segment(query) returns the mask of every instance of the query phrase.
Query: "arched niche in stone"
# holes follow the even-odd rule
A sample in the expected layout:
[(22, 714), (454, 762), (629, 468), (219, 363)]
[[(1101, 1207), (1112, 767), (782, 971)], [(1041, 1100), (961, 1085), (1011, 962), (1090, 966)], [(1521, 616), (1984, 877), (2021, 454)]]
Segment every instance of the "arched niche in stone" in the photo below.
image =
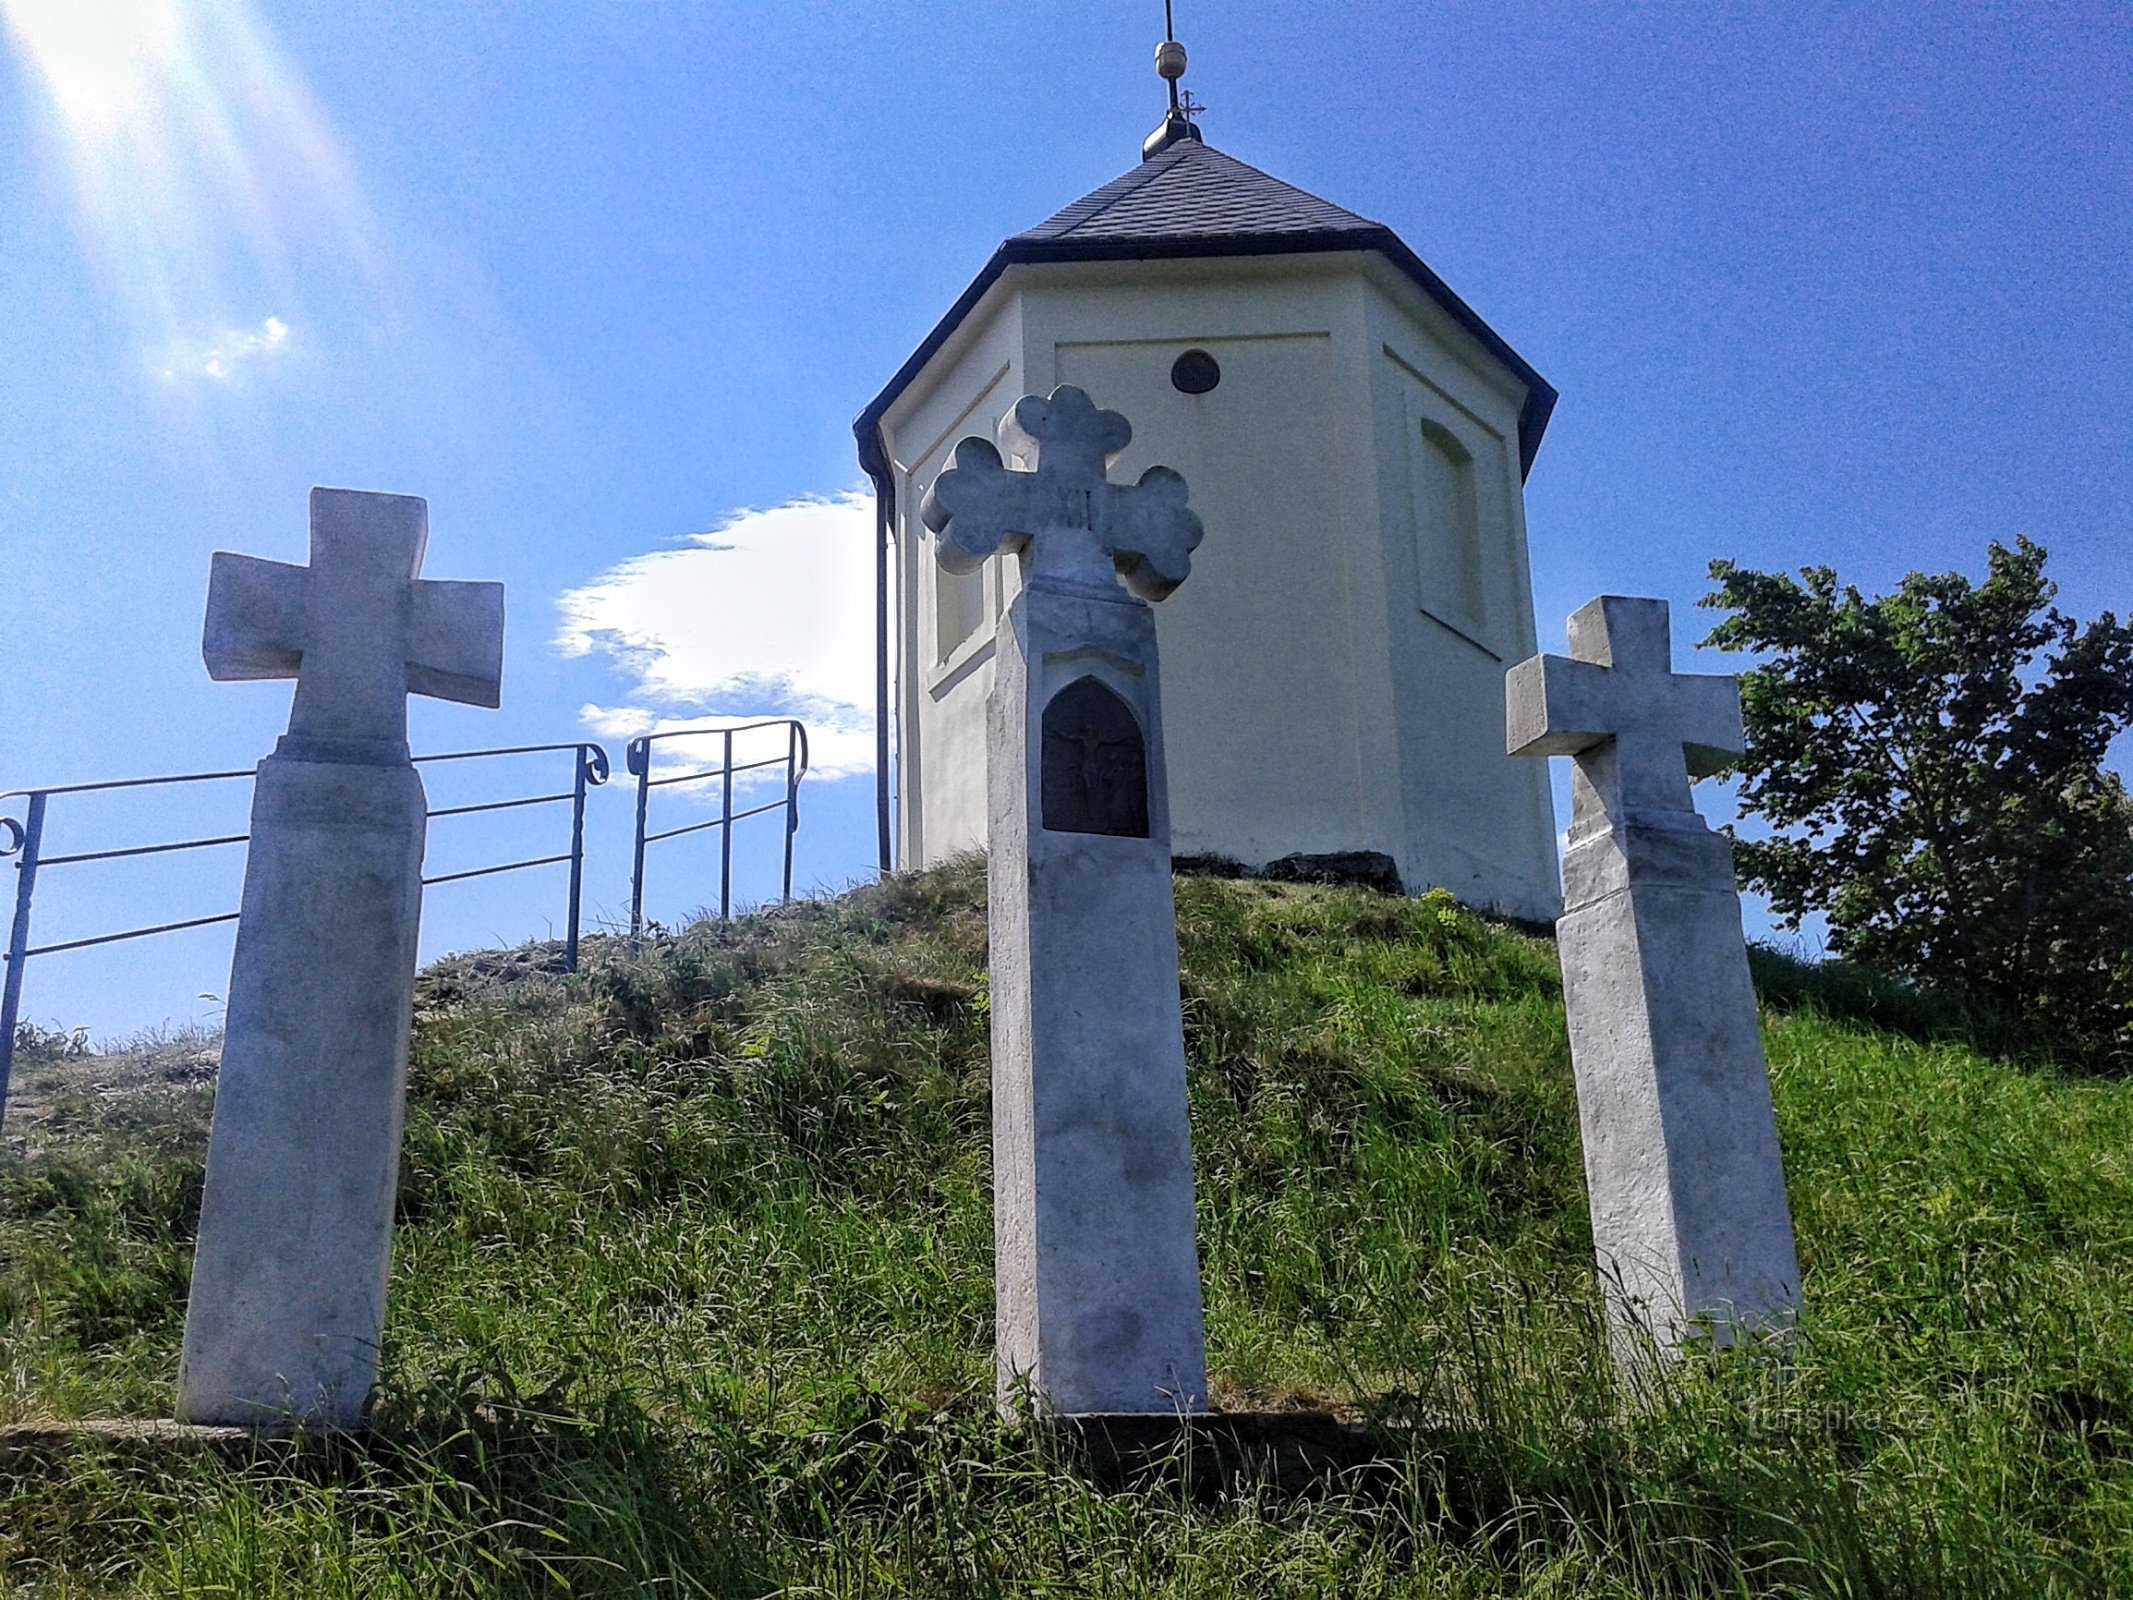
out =
[(1151, 837), (1146, 739), (1134, 711), (1121, 696), (1098, 678), (1084, 674), (1060, 689), (1045, 706), (1041, 724), (1041, 803), (1043, 827), (1049, 831), (1140, 838)]

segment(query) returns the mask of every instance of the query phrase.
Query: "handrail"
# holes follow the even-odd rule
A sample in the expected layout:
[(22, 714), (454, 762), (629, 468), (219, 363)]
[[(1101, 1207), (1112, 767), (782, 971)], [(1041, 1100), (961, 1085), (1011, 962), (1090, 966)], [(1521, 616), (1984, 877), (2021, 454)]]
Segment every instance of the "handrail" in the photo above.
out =
[(575, 740), (569, 742), (430, 754), (413, 758), (414, 765), (569, 751), (575, 753), (573, 790), (555, 794), (444, 808), (428, 812), (430, 818), (472, 815), (571, 800), (573, 805), (571, 847), (565, 856), (549, 856), (424, 878), (424, 887), (570, 862), (564, 970), (574, 973), (578, 967), (584, 857), (583, 838), (587, 788), (606, 784), (611, 774), (611, 763), (603, 745)]
[(607, 769), (607, 758), (604, 748), (598, 744), (584, 741), (565, 742), (463, 751), (434, 753), (411, 757), (413, 765), (437, 764), (462, 760), (575, 750), (587, 754), (603, 771)]
[[(797, 801), (799, 785), (810, 767), (808, 732), (796, 718), (770, 718), (722, 727), (672, 729), (633, 737), (625, 747), (626, 770), (637, 779), (631, 898), (631, 937), (642, 937), (646, 845), (717, 827), (721, 831), (720, 916), (723, 921), (731, 916), (732, 824), (782, 807), (787, 812), (783, 851), (782, 898), (791, 900), (794, 840), (799, 824)], [(721, 814), (717, 818), (655, 833), (648, 831), (648, 808), (651, 788), (713, 778), (721, 779)], [(651, 775), (651, 746), (661, 740), (714, 736), (722, 738), (722, 753), (719, 767), (654, 779)], [(784, 793), (778, 800), (737, 813), (733, 809), (734, 775), (781, 765), (787, 769)], [(787, 730), (786, 755), (735, 766), (733, 755), (734, 736), (776, 726)]]
[[(19, 856), (14, 912), (4, 955), (4, 986), (0, 986), (0, 1124), (4, 1124), (6, 1093), (12, 1065), (24, 969), (29, 958), (84, 949), (239, 920), (238, 911), (34, 946), (29, 943), (32, 904), (38, 873), (45, 868), (125, 859), (248, 843), (249, 833), (48, 856), (41, 852), (48, 804), (53, 797), (255, 777), (254, 768), (31, 788), (0, 793), (0, 802), (26, 800), (23, 819), (0, 814), (0, 859)], [(572, 801), (571, 844), (567, 852), (423, 878), (424, 887), (560, 864), (570, 865), (565, 970), (577, 970), (582, 912), (585, 807), (588, 788), (605, 784), (611, 775), (610, 759), (602, 745), (580, 741), (432, 754), (413, 758), (415, 765), (570, 751), (574, 756), (572, 789), (556, 793), (435, 809), (427, 813), (432, 820)]]
[(177, 784), (255, 777), (256, 769), (247, 768), (230, 771), (171, 775), (121, 780), (115, 780), (0, 792), (0, 801), (37, 795), (54, 796)]

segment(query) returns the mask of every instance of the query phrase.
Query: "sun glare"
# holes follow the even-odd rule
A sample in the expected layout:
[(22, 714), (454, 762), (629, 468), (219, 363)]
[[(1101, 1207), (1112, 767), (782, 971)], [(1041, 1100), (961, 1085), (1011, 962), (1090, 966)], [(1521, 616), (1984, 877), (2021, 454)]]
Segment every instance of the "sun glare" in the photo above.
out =
[(89, 253), (107, 273), (147, 376), (225, 380), (289, 350), (289, 325), (315, 326), (308, 309), (328, 299), (390, 316), (394, 297), (375, 245), (380, 231), (302, 80), (247, 0), (0, 0), (1, 39), (13, 44), (28, 82), (44, 87), (48, 113), (39, 120), (72, 169)]
[(182, 20), (174, 0), (0, 0), (0, 8), (23, 53), (40, 72), (58, 109), (72, 128), (84, 133), (113, 131), (129, 120), (153, 114), (160, 84), (168, 78), (182, 42)]

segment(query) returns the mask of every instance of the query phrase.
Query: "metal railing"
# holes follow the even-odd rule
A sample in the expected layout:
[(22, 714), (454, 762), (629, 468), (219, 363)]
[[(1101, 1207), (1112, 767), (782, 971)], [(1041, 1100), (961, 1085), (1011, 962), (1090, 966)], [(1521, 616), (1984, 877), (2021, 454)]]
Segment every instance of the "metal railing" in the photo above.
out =
[(576, 972), (578, 964), (583, 887), (585, 806), (588, 788), (606, 784), (612, 771), (605, 748), (595, 743), (574, 742), (436, 754), (414, 758), (415, 765), (569, 751), (574, 753), (572, 788), (557, 793), (429, 810), (430, 820), (568, 802), (572, 805), (570, 847), (565, 853), (443, 874), (423, 879), (425, 887), (565, 863), (570, 864), (565, 949), (565, 971)]
[[(0, 815), (0, 859), (15, 855), (18, 875), (12, 921), (4, 957), (4, 987), (0, 987), (0, 1122), (4, 1122), (5, 1102), (15, 1044), (24, 972), (28, 959), (237, 921), (236, 911), (34, 946), (29, 943), (33, 899), (40, 871), (63, 866), (169, 854), (246, 844), (249, 833), (48, 856), (42, 850), (49, 799), (54, 797), (254, 778), (254, 769), (239, 770), (57, 786), (0, 793), (0, 804), (19, 799), (25, 802), (23, 818)], [(557, 793), (434, 809), (427, 816), (436, 819), (571, 801), (572, 809), (571, 843), (568, 852), (424, 878), (424, 887), (569, 862), (570, 867), (565, 966), (573, 972), (577, 966), (582, 899), (585, 801), (588, 788), (607, 782), (611, 768), (605, 749), (595, 743), (564, 743), (436, 754), (414, 758), (416, 765), (566, 751), (575, 753), (573, 787)]]
[[(767, 719), (723, 728), (682, 729), (637, 736), (626, 745), (626, 770), (637, 778), (630, 917), (631, 937), (642, 936), (646, 845), (715, 828), (721, 835), (720, 918), (731, 917), (733, 824), (781, 808), (785, 811), (782, 898), (791, 900), (794, 840), (799, 823), (797, 800), (799, 785), (809, 766), (808, 738), (804, 726), (796, 719)], [(704, 821), (653, 833), (647, 831), (650, 791), (656, 787), (715, 779), (721, 782), (721, 815)], [(669, 740), (706, 737), (721, 738), (722, 752), (719, 766), (656, 778), (651, 775), (653, 743)], [(735, 775), (782, 765), (786, 770), (784, 791), (777, 799), (736, 813), (733, 809)], [(735, 736), (774, 726), (786, 729), (786, 754), (736, 766), (733, 759)]]

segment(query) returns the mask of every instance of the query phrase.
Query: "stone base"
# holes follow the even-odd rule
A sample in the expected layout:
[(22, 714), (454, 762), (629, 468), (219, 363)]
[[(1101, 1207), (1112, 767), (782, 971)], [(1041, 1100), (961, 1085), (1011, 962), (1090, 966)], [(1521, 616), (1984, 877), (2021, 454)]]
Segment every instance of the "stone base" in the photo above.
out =
[(168, 1419), (95, 1419), (65, 1422), (37, 1422), (0, 1425), (0, 1472), (64, 1474), (71, 1462), (84, 1454), (157, 1463), (187, 1457), (208, 1456), (234, 1466), (243, 1466), (267, 1454), (284, 1458), (290, 1448), (287, 1437), (234, 1426), (187, 1424)]
[[(1205, 1409), (1206, 1372), (1154, 625), (1146, 606), (1118, 591), (1115, 599), (1060, 594), (1033, 583), (1017, 596), (1002, 628), (991, 711), (989, 776), (992, 852), (989, 882), (998, 1382), (1003, 1411), (1168, 1414)], [(1136, 820), (1139, 832), (1048, 828), (1042, 772), (1063, 752), (1042, 730), (1048, 704), (1093, 679), (1120, 702), (1143, 761), (1120, 763), (1112, 781), (1147, 784), (1117, 811)]]
[(1624, 1356), (1664, 1353), (1694, 1338), (1728, 1345), (1743, 1331), (1780, 1332), (1791, 1325), (1799, 1305), (1799, 1276), (1768, 1080), (1727, 841), (1696, 824), (1688, 827), (1626, 827), (1575, 842), (1565, 858), (1566, 909), (1558, 935), (1596, 1253)]
[(276, 755), (260, 765), (178, 1388), (178, 1417), (187, 1422), (262, 1428), (352, 1429), (361, 1425), (376, 1372), (396, 1189), (420, 904), (426, 806), (421, 783), (410, 765), (374, 766)]
[(1391, 1459), (1384, 1436), (1364, 1425), (1319, 1412), (1205, 1413), (1192, 1414), (1101, 1414), (1045, 1419), (1038, 1424), (1040, 1435), (1059, 1446), (1089, 1478), (1110, 1489), (1141, 1488), (1153, 1480), (1178, 1482), (1197, 1495), (1228, 1493), (1245, 1485), (1263, 1485), (1285, 1494), (1305, 1493), (1357, 1468)]

